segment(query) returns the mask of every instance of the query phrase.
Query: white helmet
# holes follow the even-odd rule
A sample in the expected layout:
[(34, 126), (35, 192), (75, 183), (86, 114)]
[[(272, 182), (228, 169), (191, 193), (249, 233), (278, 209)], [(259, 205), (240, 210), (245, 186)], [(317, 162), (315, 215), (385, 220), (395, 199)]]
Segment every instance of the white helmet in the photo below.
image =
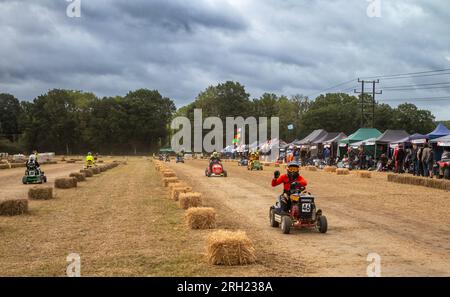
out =
[(29, 161), (31, 162), (35, 161), (35, 157), (36, 158), (34, 154), (31, 154), (29, 157)]

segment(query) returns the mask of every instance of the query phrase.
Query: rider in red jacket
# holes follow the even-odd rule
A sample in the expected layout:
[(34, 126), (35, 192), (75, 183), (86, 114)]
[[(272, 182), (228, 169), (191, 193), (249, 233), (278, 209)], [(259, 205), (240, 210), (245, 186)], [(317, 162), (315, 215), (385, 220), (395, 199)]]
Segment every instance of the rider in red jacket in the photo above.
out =
[(281, 207), (284, 211), (289, 211), (290, 206), (289, 191), (291, 189), (291, 185), (295, 182), (301, 187), (306, 188), (307, 182), (299, 173), (300, 167), (297, 162), (292, 162), (288, 164), (287, 174), (280, 175), (280, 171), (275, 171), (274, 175), (274, 179), (272, 181), (272, 188), (282, 184), (284, 189), (283, 193), (280, 197)]

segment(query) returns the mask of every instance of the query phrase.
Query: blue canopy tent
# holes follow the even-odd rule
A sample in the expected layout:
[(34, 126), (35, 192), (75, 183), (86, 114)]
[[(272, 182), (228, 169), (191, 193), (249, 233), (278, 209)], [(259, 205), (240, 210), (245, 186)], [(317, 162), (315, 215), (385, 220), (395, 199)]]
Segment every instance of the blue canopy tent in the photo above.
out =
[[(444, 124), (440, 123), (433, 132), (429, 133), (428, 135), (430, 140), (432, 140), (450, 135), (450, 131)], [(440, 160), (442, 156), (443, 152), (443, 148), (442, 146), (438, 146), (437, 143), (430, 141), (431, 144), (434, 152), (434, 156), (435, 160)]]
[(450, 131), (444, 124), (440, 123), (433, 132), (432, 132), (428, 134), (429, 138), (429, 139), (433, 139), (443, 137), (449, 135), (450, 135)]

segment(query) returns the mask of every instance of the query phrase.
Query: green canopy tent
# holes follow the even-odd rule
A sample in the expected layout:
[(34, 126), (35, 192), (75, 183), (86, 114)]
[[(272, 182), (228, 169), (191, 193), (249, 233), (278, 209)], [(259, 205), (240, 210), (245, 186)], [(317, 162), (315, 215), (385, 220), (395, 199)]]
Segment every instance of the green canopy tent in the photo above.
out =
[(173, 154), (175, 153), (173, 149), (172, 151), (172, 148), (161, 148), (159, 151), (159, 153), (164, 154)]
[[(339, 145), (338, 154), (341, 157), (343, 152), (342, 149), (347, 146), (358, 142), (362, 142), (369, 139), (374, 138), (378, 138), (378, 137), (383, 134), (378, 130), (374, 128), (361, 128), (352, 134), (350, 136), (339, 141)], [(367, 146), (368, 150), (370, 151), (372, 147), (371, 146)], [(375, 147), (375, 145), (374, 144), (373, 147), (373, 151)]]

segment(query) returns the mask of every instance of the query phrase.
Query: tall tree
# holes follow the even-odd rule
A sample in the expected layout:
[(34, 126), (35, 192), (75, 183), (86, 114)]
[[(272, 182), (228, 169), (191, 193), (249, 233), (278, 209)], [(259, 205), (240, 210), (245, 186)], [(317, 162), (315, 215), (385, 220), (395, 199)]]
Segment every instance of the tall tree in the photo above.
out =
[(0, 137), (4, 137), (11, 141), (17, 141), (17, 135), (21, 133), (19, 122), (21, 115), (22, 111), (20, 101), (12, 95), (4, 93), (0, 93)]

